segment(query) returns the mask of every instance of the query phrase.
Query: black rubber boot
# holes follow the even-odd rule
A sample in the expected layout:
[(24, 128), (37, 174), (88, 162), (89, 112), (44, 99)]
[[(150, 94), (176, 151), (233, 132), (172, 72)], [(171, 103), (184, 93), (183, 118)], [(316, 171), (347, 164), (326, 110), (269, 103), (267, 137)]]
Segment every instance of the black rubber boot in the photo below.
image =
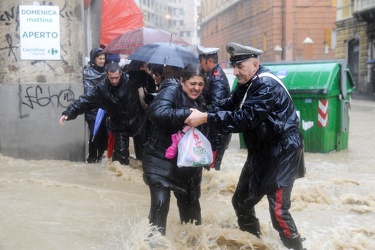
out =
[(290, 238), (286, 237), (282, 235), (281, 238), (282, 241), (285, 247), (289, 248), (287, 249), (300, 250), (305, 250), (305, 247), (304, 249), (302, 243), (305, 239), (306, 238), (301, 238), (299, 234), (298, 234)]
[(87, 158), (87, 163), (96, 163), (97, 162), (96, 158), (90, 157)]
[(239, 222), (239, 226), (242, 231), (245, 231), (250, 233), (260, 238), (261, 234), (260, 227), (260, 225), (258, 218), (254, 223), (246, 224), (240, 224)]
[(112, 157), (112, 158), (113, 163), (115, 161), (119, 161), (121, 165), (129, 165), (129, 158), (125, 159), (125, 158), (118, 155), (119, 154), (114, 153)]

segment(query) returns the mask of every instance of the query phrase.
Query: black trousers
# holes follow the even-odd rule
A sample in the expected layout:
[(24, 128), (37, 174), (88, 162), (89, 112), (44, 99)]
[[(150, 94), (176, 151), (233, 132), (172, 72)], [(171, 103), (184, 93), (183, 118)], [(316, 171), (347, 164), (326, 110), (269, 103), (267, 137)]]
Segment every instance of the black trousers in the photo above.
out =
[[(151, 225), (157, 226), (162, 235), (165, 235), (166, 232), (167, 218), (169, 210), (170, 200), (170, 190), (165, 188), (161, 188), (153, 186), (149, 186), (151, 198), (151, 203), (149, 217), (149, 221)], [(198, 199), (192, 202), (188, 195), (180, 193), (174, 192), (174, 194), (177, 200), (177, 204), (179, 211), (180, 219), (181, 223), (195, 222), (196, 226), (201, 224), (201, 209), (200, 204)]]
[(215, 170), (220, 170), (221, 168), (221, 163), (225, 152), (228, 147), (231, 140), (232, 134), (226, 134), (228, 135), (223, 135), (220, 141), (220, 145), (216, 150), (216, 157), (214, 161), (214, 166)]
[(147, 141), (146, 130), (142, 130), (138, 135), (134, 136), (133, 135), (134, 149), (136, 157), (136, 159), (141, 160), (143, 159), (143, 153), (144, 145), (145, 145)]
[(269, 204), (269, 210), (271, 219), (274, 229), (279, 232), (280, 237), (290, 238), (298, 234), (297, 228), (289, 211), (291, 204), (290, 199), (293, 185), (287, 186), (289, 187), (279, 188), (266, 194), (257, 193), (257, 189), (251, 186), (255, 185), (248, 182), (252, 179), (252, 171), (247, 171), (244, 169), (241, 174), (237, 188), (232, 198), (232, 203), (238, 219), (239, 228), (244, 228), (248, 225), (255, 224), (258, 220), (254, 208), (265, 195), (267, 196)]
[(113, 134), (115, 139), (114, 151), (113, 152), (112, 161), (118, 161), (121, 163), (119, 164), (128, 165), (129, 163), (129, 137), (127, 133), (123, 132), (116, 132), (112, 131)]
[[(129, 134), (125, 132), (112, 132), (115, 138), (115, 143), (112, 161), (118, 161), (122, 164), (128, 165), (129, 163)], [(135, 155), (138, 160), (142, 160), (143, 156), (143, 152), (144, 146), (147, 141), (147, 136), (146, 138), (145, 130), (142, 130), (140, 133), (133, 137)]]
[(108, 138), (109, 134), (107, 128), (105, 119), (103, 119), (97, 132), (95, 136), (93, 135), (95, 123), (95, 121), (87, 121), (88, 126), (89, 130), (89, 150), (88, 148), (89, 153), (88, 157), (92, 160), (100, 160), (108, 146)]

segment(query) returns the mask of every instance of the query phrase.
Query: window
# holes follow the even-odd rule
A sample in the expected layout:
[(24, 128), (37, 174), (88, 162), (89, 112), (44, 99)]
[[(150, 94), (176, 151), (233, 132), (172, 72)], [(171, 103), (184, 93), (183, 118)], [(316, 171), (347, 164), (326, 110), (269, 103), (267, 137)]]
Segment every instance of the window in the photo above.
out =
[(356, 39), (351, 39), (348, 43), (347, 48), (348, 50), (347, 55), (348, 53), (347, 59), (348, 57), (348, 66), (353, 77), (355, 83), (358, 83), (359, 63), (359, 39), (358, 39), (354, 38)]
[(329, 48), (332, 48), (332, 30), (330, 29), (325, 29), (325, 41)]

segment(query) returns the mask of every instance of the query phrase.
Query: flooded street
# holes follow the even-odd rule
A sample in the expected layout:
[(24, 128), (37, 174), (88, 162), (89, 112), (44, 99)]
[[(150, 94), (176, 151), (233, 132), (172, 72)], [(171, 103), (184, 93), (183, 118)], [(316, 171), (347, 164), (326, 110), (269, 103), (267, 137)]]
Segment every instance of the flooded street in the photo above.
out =
[[(166, 237), (155, 235), (148, 237), (151, 230), (148, 224), (149, 191), (143, 180), (139, 162), (131, 161), (131, 167), (105, 161), (98, 164), (91, 164), (63, 161), (28, 161), (10, 158), (0, 155), (0, 250), (18, 249), (205, 249), (284, 249), (276, 231), (272, 227), (269, 215), (267, 199), (263, 199), (256, 208), (263, 235), (262, 240), (237, 229), (237, 219), (231, 203), (231, 199), (247, 152), (239, 147), (238, 135), (233, 135), (231, 145), (224, 157), (222, 171), (204, 171), (201, 202), (202, 212), (202, 226), (180, 225), (175, 199), (172, 194)], [(349, 149), (327, 154), (305, 153), (307, 173), (306, 177), (295, 182), (292, 198), (292, 206), (291, 211), (301, 235), (307, 238), (303, 246), (310, 250), (333, 249), (375, 249), (375, 102), (369, 101), (352, 100), (350, 116), (349, 141)]]

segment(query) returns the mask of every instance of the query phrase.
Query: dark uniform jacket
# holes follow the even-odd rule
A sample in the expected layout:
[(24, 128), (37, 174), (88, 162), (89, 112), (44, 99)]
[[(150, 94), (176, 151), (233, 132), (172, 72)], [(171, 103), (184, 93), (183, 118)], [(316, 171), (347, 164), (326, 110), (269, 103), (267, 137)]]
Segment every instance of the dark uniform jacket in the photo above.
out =
[[(208, 84), (203, 91), (203, 95), (208, 105), (212, 105), (211, 104), (216, 102), (230, 97), (230, 86), (226, 76), (224, 72), (218, 63), (211, 71), (208, 75)], [(208, 137), (211, 142), (213, 151), (217, 151), (220, 148), (227, 148), (231, 137), (227, 138), (228, 135), (212, 131), (211, 130)]]
[[(287, 91), (275, 80), (269, 77), (257, 77), (263, 72), (270, 72), (267, 68), (260, 66), (259, 70), (253, 78), (246, 84), (238, 84), (231, 97), (216, 103), (215, 111), (218, 112), (208, 114), (208, 123), (210, 128), (229, 133), (243, 133), (244, 140), (248, 150), (248, 158), (246, 164), (250, 164), (253, 174), (250, 186), (251, 185), (261, 192), (273, 191), (277, 188), (287, 186), (292, 184), (296, 178), (303, 177), (305, 173), (305, 169), (303, 155), (303, 140), (299, 130), (299, 120), (293, 103)], [(247, 91), (247, 96), (243, 104), (242, 108), (239, 107)]]
[[(204, 111), (206, 110), (203, 95), (195, 100), (191, 100), (183, 91), (181, 85), (177, 79), (165, 79), (162, 84), (163, 87), (150, 105), (146, 115), (153, 124), (152, 134), (144, 150), (143, 162), (144, 180), (146, 184), (170, 189), (174, 191), (191, 194), (190, 198), (195, 199), (199, 198), (200, 194), (200, 186), (202, 175), (202, 167), (177, 167), (177, 156), (173, 159), (167, 159), (165, 156), (166, 149), (172, 144), (171, 135), (177, 132), (183, 128), (185, 119), (191, 114), (190, 108), (195, 108)], [(205, 134), (205, 130), (203, 126), (197, 127)]]
[(68, 120), (76, 119), (75, 118), (84, 112), (93, 108), (102, 108), (110, 115), (109, 124), (110, 131), (119, 132), (126, 132), (130, 136), (135, 136), (142, 130), (146, 120), (145, 112), (141, 106), (137, 89), (138, 89), (143, 81), (139, 78), (145, 77), (146, 72), (138, 72), (133, 74), (129, 73), (123, 73), (120, 79), (119, 85), (115, 87), (111, 85), (107, 77), (103, 80), (88, 93), (81, 96), (68, 107), (62, 114), (68, 116)]
[(230, 86), (226, 76), (224, 72), (221, 67), (217, 64), (211, 71), (208, 75), (208, 83), (209, 83), (205, 88), (203, 92), (203, 95), (206, 100), (207, 104), (210, 104), (219, 100), (225, 99), (229, 97), (230, 97)]

